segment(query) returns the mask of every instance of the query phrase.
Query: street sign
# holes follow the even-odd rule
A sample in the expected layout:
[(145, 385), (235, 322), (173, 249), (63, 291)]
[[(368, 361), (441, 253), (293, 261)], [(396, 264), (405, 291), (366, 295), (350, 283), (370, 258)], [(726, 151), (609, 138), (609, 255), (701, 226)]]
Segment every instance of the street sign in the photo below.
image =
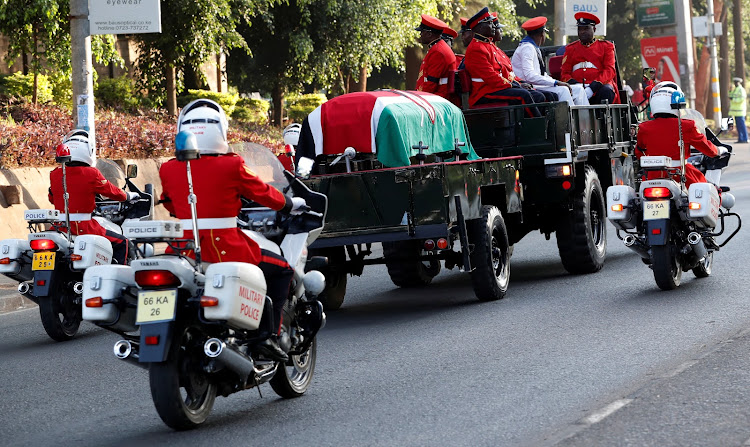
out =
[[(708, 37), (709, 35), (708, 20), (706, 16), (697, 16), (692, 18), (693, 37)], [(723, 33), (723, 28), (721, 22), (714, 22), (713, 27), (714, 37), (721, 36)]]
[(601, 20), (600, 24), (596, 25), (595, 35), (600, 36), (605, 36), (607, 31), (607, 0), (574, 0), (566, 2), (565, 15), (565, 35), (577, 36), (577, 28), (576, 21), (574, 17), (577, 12), (588, 12), (597, 16)]
[(89, 0), (90, 35), (103, 34), (161, 33), (160, 0)]
[(675, 11), (674, 0), (640, 0), (637, 9), (637, 22), (640, 27), (675, 25)]

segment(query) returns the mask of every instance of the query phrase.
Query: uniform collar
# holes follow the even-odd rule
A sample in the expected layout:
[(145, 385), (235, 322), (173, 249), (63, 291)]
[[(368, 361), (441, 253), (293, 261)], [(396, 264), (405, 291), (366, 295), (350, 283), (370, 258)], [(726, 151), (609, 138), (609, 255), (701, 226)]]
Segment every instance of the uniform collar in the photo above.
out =
[(439, 38), (434, 41), (428, 44), (428, 48), (431, 48), (442, 40), (442, 38)]
[(529, 36), (525, 36), (521, 41), (521, 43), (526, 42), (533, 44), (534, 46), (538, 48), (538, 46), (534, 40), (534, 39)]
[(589, 47), (598, 41), (595, 39), (593, 39), (589, 44), (585, 44), (581, 41), (579, 40), (582, 46), (587, 47)]
[(474, 35), (474, 39), (479, 41), (487, 43), (492, 42), (491, 38), (483, 36), (483, 35), (475, 33)]

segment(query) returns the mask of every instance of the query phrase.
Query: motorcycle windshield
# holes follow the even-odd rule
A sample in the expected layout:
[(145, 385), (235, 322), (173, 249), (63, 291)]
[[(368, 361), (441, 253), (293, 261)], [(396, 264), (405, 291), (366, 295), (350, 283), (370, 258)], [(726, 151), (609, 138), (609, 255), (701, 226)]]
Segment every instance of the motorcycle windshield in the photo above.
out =
[(283, 192), (289, 186), (289, 182), (283, 173), (284, 169), (277, 157), (272, 150), (260, 144), (248, 142), (230, 144), (230, 151), (238, 154), (242, 157), (246, 164), (260, 179)]

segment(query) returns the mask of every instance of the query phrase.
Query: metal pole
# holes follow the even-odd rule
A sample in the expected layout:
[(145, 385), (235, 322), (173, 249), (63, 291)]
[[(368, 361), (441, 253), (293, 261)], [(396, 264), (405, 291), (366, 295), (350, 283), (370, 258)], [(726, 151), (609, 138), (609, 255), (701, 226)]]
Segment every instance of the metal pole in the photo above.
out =
[(716, 46), (714, 30), (714, 9), (713, 0), (707, 0), (707, 7), (708, 43), (711, 61), (711, 87), (713, 110), (713, 118), (717, 127), (720, 124), (722, 116), (721, 112), (720, 89), (718, 78), (719, 74), (718, 65), (718, 60), (716, 52)]
[(566, 0), (554, 0), (554, 25), (555, 23), (554, 32), (554, 45), (566, 45), (565, 24)]
[(192, 175), (190, 163), (190, 160), (187, 160), (187, 176), (189, 191), (188, 201), (191, 209), (191, 217), (193, 229), (194, 242), (195, 246), (194, 250), (195, 254), (196, 264), (198, 271), (202, 273), (201, 258), (200, 236), (198, 228), (197, 213), (197, 197), (194, 192)]
[(76, 128), (87, 130), (89, 134), (89, 144), (95, 148), (95, 139), (93, 97), (93, 76), (91, 42), (88, 15), (88, 0), (70, 0), (71, 50), (73, 105), (74, 122)]

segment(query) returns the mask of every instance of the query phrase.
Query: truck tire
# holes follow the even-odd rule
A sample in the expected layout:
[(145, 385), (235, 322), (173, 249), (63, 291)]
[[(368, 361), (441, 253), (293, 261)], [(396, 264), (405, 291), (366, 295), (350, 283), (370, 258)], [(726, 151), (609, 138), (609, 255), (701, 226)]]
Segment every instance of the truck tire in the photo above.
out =
[[(415, 287), (424, 286), (430, 284), (433, 278), (440, 272), (441, 266), (440, 262), (436, 260), (427, 262), (416, 259), (421, 253), (420, 241), (413, 241), (382, 242), (383, 253), (386, 260), (386, 264), (390, 278), (395, 285), (401, 287)], [(413, 257), (415, 259), (394, 259), (405, 256)]]
[(564, 267), (569, 273), (576, 274), (593, 273), (599, 271), (603, 267), (605, 259), (607, 242), (606, 237), (606, 206), (603, 191), (596, 172), (591, 166), (585, 166), (584, 183), (582, 190), (575, 193), (573, 200), (573, 210), (564, 214), (557, 227), (556, 236), (559, 253)]
[(510, 278), (510, 259), (512, 251), (508, 241), (508, 234), (502, 214), (497, 207), (484, 205), (482, 209), (482, 218), (468, 222), (469, 242), (473, 245), (474, 249), (471, 254), (471, 264), (473, 268), (471, 274), (472, 284), (477, 298), (481, 301), (491, 301), (500, 299), (504, 297), (508, 287)]
[[(346, 289), (348, 276), (346, 272), (338, 271), (329, 267), (321, 269), (321, 273), (325, 276), (326, 285), (324, 290), (317, 298), (323, 305), (326, 311), (338, 310), (343, 304), (346, 293)], [(346, 261), (346, 256), (345, 247), (331, 247), (320, 249), (310, 250), (310, 256), (323, 256), (327, 257), (329, 261), (329, 265), (343, 265)]]

